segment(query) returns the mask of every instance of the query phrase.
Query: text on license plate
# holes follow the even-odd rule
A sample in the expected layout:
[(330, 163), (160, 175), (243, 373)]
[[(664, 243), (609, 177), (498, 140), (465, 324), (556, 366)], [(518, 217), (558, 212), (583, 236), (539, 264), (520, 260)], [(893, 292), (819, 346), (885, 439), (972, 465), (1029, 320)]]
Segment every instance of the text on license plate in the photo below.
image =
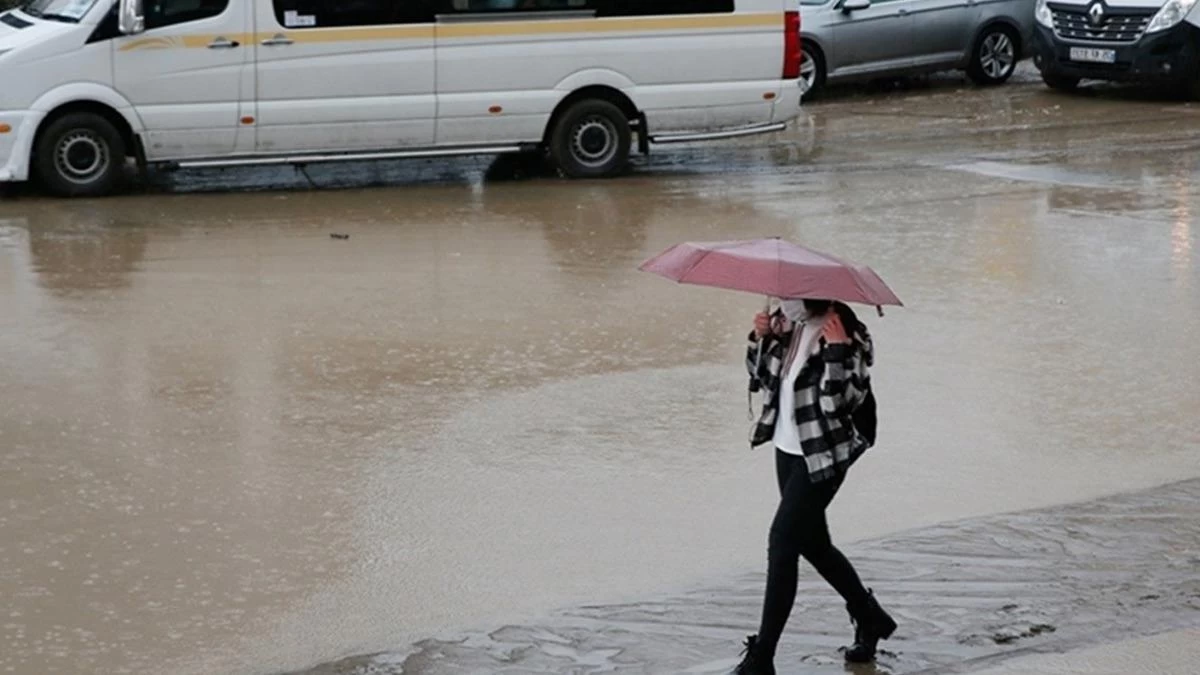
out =
[(1083, 48), (1073, 47), (1070, 50), (1070, 59), (1074, 61), (1113, 64), (1116, 62), (1116, 54), (1115, 50), (1109, 49)]

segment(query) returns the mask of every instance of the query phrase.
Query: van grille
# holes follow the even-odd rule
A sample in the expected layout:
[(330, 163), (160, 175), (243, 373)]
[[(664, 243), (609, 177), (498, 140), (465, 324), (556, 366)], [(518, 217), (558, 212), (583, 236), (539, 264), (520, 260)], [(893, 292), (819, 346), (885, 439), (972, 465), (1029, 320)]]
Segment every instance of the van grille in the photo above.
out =
[(1118, 14), (1113, 10), (1107, 10), (1099, 23), (1094, 23), (1088, 13), (1087, 7), (1071, 8), (1060, 7), (1052, 8), (1054, 28), (1057, 35), (1062, 38), (1075, 40), (1109, 42), (1135, 42), (1141, 37), (1156, 10), (1137, 10), (1122, 9)]

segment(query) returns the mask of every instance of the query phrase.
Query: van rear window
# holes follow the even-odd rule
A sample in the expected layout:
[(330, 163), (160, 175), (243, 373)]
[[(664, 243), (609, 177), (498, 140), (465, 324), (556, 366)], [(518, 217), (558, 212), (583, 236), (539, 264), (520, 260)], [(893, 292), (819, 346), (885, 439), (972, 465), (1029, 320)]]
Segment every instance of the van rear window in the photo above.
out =
[(290, 29), (389, 25), (433, 22), (438, 14), (471, 14), (580, 11), (591, 12), (601, 17), (730, 13), (734, 11), (734, 0), (391, 0), (273, 0), (275, 12), (280, 25)]

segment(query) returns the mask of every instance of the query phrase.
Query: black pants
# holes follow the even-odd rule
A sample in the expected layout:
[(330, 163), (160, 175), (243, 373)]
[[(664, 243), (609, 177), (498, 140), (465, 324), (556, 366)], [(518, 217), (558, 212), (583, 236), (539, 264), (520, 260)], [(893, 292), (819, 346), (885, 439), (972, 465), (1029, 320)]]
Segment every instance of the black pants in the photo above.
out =
[(757, 644), (763, 655), (771, 659), (793, 606), (797, 590), (799, 558), (803, 557), (852, 607), (861, 607), (869, 596), (853, 566), (831, 542), (825, 512), (840, 485), (840, 479), (831, 479), (815, 483), (811, 482), (804, 458), (776, 450), (777, 475), (781, 493), (781, 500), (770, 530), (768, 576), (762, 620)]

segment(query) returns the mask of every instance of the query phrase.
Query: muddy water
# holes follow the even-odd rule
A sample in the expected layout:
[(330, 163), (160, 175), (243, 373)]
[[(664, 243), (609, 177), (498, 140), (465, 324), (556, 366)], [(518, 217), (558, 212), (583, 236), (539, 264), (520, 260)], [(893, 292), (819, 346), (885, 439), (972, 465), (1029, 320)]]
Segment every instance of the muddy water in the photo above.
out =
[(1194, 107), (1108, 92), (1073, 100), (1017, 86), (1003, 91), (930, 91), (826, 103), (787, 137), (659, 154), (632, 177), (613, 182), (502, 181), (481, 162), (311, 169), (321, 184), (388, 183), (387, 189), (233, 193), (231, 188), (293, 186), (292, 175), (231, 172), (170, 178), (177, 194), (70, 203), (21, 198), (0, 204), (0, 505), (0, 673), (264, 673), (290, 669), (590, 602), (615, 602), (730, 580), (762, 567), (772, 490), (769, 457), (746, 451), (745, 382), (737, 364), (752, 297), (672, 285), (631, 271), (641, 259), (677, 241), (779, 234), (870, 261), (911, 306), (871, 321), (880, 349), (881, 444), (856, 471), (831, 514), (836, 537), (855, 540), (954, 519), (1080, 500), (1200, 475), (1196, 350), (1200, 324)]

